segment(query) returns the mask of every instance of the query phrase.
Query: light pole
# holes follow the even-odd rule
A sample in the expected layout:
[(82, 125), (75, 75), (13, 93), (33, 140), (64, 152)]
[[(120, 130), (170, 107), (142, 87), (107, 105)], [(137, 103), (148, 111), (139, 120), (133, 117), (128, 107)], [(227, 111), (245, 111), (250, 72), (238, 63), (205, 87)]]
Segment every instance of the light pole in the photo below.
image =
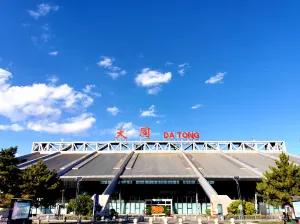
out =
[[(233, 179), (235, 180), (237, 188), (237, 191), (239, 199), (241, 202), (242, 204), (241, 193), (239, 183), (239, 178), (240, 180), (239, 176), (234, 176)], [(243, 218), (243, 206), (241, 203), (241, 206), (239, 206), (240, 211), (241, 219)]]
[[(78, 196), (79, 194), (80, 182), (81, 182), (83, 178), (81, 177), (76, 177), (77, 184), (76, 189), (76, 205), (77, 203)], [(75, 216), (77, 212), (77, 210), (76, 212), (77, 205), (75, 208)]]

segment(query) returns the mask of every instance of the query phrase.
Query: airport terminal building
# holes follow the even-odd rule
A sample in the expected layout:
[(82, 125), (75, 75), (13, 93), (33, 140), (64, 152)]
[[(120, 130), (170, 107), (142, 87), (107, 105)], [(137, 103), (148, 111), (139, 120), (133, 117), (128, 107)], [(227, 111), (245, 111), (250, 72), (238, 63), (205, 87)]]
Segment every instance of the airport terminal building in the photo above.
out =
[[(207, 208), (211, 209), (212, 214), (227, 214), (227, 208), (231, 201), (240, 198), (258, 203), (260, 199), (255, 195), (256, 182), (260, 181), (264, 173), (270, 165), (272, 166), (280, 153), (286, 151), (285, 143), (281, 141), (216, 141), (180, 140), (150, 141), (146, 140), (136, 141), (129, 141), (116, 139), (118, 141), (98, 142), (34, 142), (31, 153), (22, 157), (27, 160), (18, 167), (24, 168), (42, 159), (50, 170), (56, 169), (60, 178), (64, 182), (65, 190), (62, 196), (62, 204), (75, 197), (77, 193), (85, 192), (90, 195), (100, 195), (99, 204), (106, 208), (113, 208), (120, 214), (144, 214), (148, 205), (163, 205), (168, 207), (172, 214), (205, 214)], [(300, 164), (300, 157), (291, 154), (289, 159), (295, 163)], [(280, 208), (266, 207), (269, 213), (281, 212)], [(237, 193), (240, 188), (240, 195)]]

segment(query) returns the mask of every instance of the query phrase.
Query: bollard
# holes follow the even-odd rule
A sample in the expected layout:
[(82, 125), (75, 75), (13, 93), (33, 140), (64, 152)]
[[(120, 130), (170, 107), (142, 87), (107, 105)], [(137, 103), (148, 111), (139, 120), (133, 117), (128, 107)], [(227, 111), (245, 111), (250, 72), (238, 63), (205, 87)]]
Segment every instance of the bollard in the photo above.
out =
[(179, 218), (178, 220), (179, 224), (182, 224), (182, 218)]
[(234, 218), (230, 218), (230, 223), (233, 224), (234, 224)]
[(49, 222), (49, 215), (47, 215), (46, 218), (47, 222)]
[(38, 219), (38, 224), (41, 224), (41, 220), (39, 216)]
[(102, 215), (101, 220), (104, 221), (104, 216), (103, 217)]
[(164, 220), (164, 224), (167, 224), (168, 222), (168, 220), (165, 216)]
[(202, 219), (200, 217), (198, 220), (198, 224), (202, 224)]
[(216, 218), (215, 217), (214, 222), (216, 224), (218, 224), (218, 219)]
[(138, 219), (134, 218), (133, 223), (136, 224), (137, 224), (137, 220)]
[(149, 224), (152, 224), (153, 222), (153, 220), (150, 216), (149, 220)]
[(184, 215), (182, 218), (182, 221), (185, 221), (186, 219), (186, 217)]

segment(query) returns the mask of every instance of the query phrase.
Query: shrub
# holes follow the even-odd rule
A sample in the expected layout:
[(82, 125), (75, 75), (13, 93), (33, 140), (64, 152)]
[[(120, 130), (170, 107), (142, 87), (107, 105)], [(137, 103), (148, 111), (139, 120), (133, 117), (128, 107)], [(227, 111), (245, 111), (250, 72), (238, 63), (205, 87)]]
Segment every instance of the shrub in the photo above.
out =
[(211, 214), (211, 209), (206, 209), (205, 212), (209, 217)]
[(240, 215), (239, 205), (242, 204), (243, 206), (243, 214), (246, 215), (252, 215), (256, 213), (255, 207), (253, 203), (239, 200), (236, 200), (231, 203), (227, 209), (229, 214), (236, 215)]

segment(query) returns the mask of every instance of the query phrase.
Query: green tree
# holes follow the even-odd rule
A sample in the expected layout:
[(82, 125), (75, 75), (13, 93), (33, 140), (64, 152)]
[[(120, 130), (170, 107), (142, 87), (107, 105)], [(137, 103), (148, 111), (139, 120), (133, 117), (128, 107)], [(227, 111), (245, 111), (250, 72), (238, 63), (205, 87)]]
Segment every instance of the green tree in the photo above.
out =
[(276, 207), (279, 206), (281, 207), (285, 205), (289, 205), (292, 206), (292, 201), (291, 196), (300, 196), (300, 167), (289, 161), (289, 156), (282, 152), (279, 156), (279, 160), (275, 161), (276, 166), (271, 166), (268, 168), (272, 171), (267, 171), (265, 172), (261, 182), (257, 183), (257, 187), (258, 195), (262, 197), (265, 202)]
[(13, 195), (9, 194), (1, 194), (0, 199), (0, 208), (9, 208), (11, 203), (11, 199), (13, 198)]
[(17, 197), (19, 196), (20, 192), (20, 187), (19, 189), (21, 178), (21, 173), (20, 169), (18, 169), (17, 165), (22, 161), (15, 157), (17, 152), (18, 147), (12, 147), (5, 149), (1, 149), (0, 154), (0, 192), (2, 192), (2, 194), (11, 194)]
[(21, 185), (22, 193), (23, 198), (31, 199), (33, 202), (33, 206), (37, 207), (41, 205), (45, 207), (49, 207), (50, 205), (54, 205), (56, 201), (60, 196), (61, 192), (61, 182), (57, 176), (57, 172), (54, 170), (51, 172), (43, 162), (44, 161), (40, 161), (36, 164), (33, 164), (25, 169), (22, 174), (23, 184)]
[(83, 194), (85, 195), (79, 195), (77, 199), (71, 199), (68, 204), (67, 209), (70, 211), (76, 211), (76, 214), (81, 215), (87, 215), (92, 216), (93, 208), (93, 201), (90, 196)]
[(235, 215), (240, 215), (240, 209), (238, 207), (241, 203), (243, 207), (243, 214), (246, 215), (252, 215), (256, 213), (255, 207), (253, 203), (239, 200), (236, 200), (232, 202), (227, 209), (230, 214)]

